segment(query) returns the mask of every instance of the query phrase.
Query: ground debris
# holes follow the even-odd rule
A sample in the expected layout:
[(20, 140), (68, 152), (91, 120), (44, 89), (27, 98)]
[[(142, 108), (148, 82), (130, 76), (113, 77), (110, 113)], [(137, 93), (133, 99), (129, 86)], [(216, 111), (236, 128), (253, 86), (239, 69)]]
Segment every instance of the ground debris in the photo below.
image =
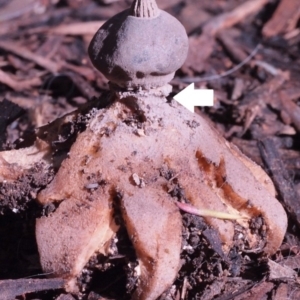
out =
[(280, 157), (276, 148), (275, 144), (271, 138), (269, 138), (264, 140), (259, 143), (260, 152), (265, 164), (270, 171), (272, 177), (280, 195), (281, 199), (284, 203), (285, 207), (295, 221), (298, 227), (300, 226), (300, 203), (292, 181), (288, 173), (283, 166), (283, 163)]
[(6, 142), (6, 129), (8, 125), (9, 125), (15, 120), (23, 114), (24, 114), (24, 110), (21, 107), (14, 103), (6, 99), (3, 99), (0, 103), (0, 150), (4, 150), (4, 146)]
[(235, 300), (239, 300), (262, 299), (267, 300), (268, 298), (268, 293), (273, 289), (274, 285), (274, 284), (270, 282), (263, 281), (258, 284), (254, 286), (250, 289), (247, 291), (234, 298)]
[(10, 210), (14, 212), (14, 213), (18, 213), (26, 209), (30, 203), (35, 200), (38, 192), (41, 188), (46, 186), (53, 178), (53, 172), (49, 171), (47, 167), (42, 164), (36, 164), (31, 168), (23, 172), (16, 180), (12, 181), (0, 182), (0, 213), (3, 214), (6, 210)]
[(262, 32), (266, 37), (272, 37), (284, 33), (288, 32), (294, 29), (297, 25), (297, 23), (300, 17), (300, 13), (299, 2), (296, 0), (281, 0), (275, 12), (272, 17), (264, 26)]
[[(267, 0), (250, 0), (252, 1), (247, 1), (229, 12), (225, 12), (216, 16), (205, 23), (202, 27), (202, 33), (199, 37), (191, 36), (190, 39), (190, 49), (188, 57), (183, 67), (182, 68), (184, 71), (190, 68), (197, 72), (203, 71), (205, 62), (212, 52), (215, 45), (215, 38), (216, 34), (229, 27), (231, 27), (243, 20), (245, 17), (258, 11), (267, 3)], [(201, 45), (206, 45), (201, 51), (197, 51), (197, 46), (201, 48)]]
[(15, 297), (32, 293), (56, 289), (63, 289), (64, 285), (64, 279), (54, 278), (56, 279), (27, 279), (5, 280), (0, 280), (0, 287), (1, 291), (0, 298), (2, 300), (15, 299)]
[(271, 260), (268, 260), (268, 264), (269, 270), (268, 278), (270, 281), (275, 280), (291, 280), (295, 281), (297, 276), (297, 272), (290, 268), (286, 266), (283, 266)]

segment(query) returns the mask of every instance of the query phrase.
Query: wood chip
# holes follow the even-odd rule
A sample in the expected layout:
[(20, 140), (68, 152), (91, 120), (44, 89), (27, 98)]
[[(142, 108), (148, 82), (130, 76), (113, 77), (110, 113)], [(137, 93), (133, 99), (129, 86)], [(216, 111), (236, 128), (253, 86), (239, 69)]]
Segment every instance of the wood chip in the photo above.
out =
[(299, 0), (281, 0), (276, 10), (271, 19), (267, 22), (263, 28), (262, 32), (265, 37), (270, 37), (278, 35), (285, 32), (290, 31), (296, 27), (298, 20), (300, 16), (300, 9)]
[(36, 2), (38, 1), (32, 0), (11, 0), (7, 5), (2, 8), (1, 6), (0, 17), (0, 22), (8, 21), (9, 20), (16, 18), (24, 14), (32, 11), (37, 3)]
[(266, 166), (266, 168), (270, 170), (272, 178), (285, 207), (289, 214), (300, 228), (300, 203), (291, 178), (288, 172), (284, 166), (282, 161), (278, 153), (277, 147), (272, 139), (268, 138), (258, 143), (260, 152), (263, 160)]
[(281, 103), (283, 108), (285, 112), (289, 117), (291, 121), (294, 125), (298, 132), (300, 132), (300, 107), (294, 102), (289, 99), (283, 91), (281, 94), (280, 92)]
[(215, 35), (220, 31), (225, 28), (229, 28), (242, 21), (248, 16), (259, 11), (264, 5), (268, 3), (268, 0), (248, 0), (238, 6), (230, 12), (226, 12), (217, 16), (213, 18), (203, 26), (203, 33)]
[(229, 28), (244, 20), (248, 15), (258, 12), (269, 0), (248, 0), (247, 2), (243, 3), (231, 11), (220, 14), (215, 17), (210, 19), (202, 28), (202, 34), (198, 37), (189, 37), (190, 45), (188, 57), (182, 69), (186, 72), (190, 68), (198, 72), (203, 71), (205, 62), (212, 52), (215, 44), (215, 37), (217, 33), (224, 29)]
[(0, 289), (1, 291), (0, 296), (0, 300), (16, 299), (15, 297), (24, 295), (27, 293), (50, 290), (58, 289), (62, 289), (64, 286), (64, 280), (59, 278), (55, 279), (27, 279), (5, 280), (0, 280)]
[(42, 56), (35, 54), (37, 53), (32, 52), (25, 47), (15, 42), (11, 41), (6, 41), (2, 40), (1, 42), (0, 40), (0, 48), (13, 53), (30, 61), (34, 62), (38, 65), (48, 70), (52, 73), (57, 73), (58, 71), (61, 67), (61, 65), (53, 61)]
[(239, 63), (243, 61), (247, 58), (248, 54), (242, 49), (241, 45), (240, 45), (236, 42), (234, 38), (234, 33), (233, 35), (232, 30), (228, 29), (229, 30), (224, 30), (218, 34), (217, 35), (218, 40), (220, 41), (223, 47), (230, 57), (234, 62)]
[(234, 82), (234, 87), (232, 92), (231, 97), (232, 100), (236, 100), (240, 98), (243, 94), (243, 92), (245, 88), (245, 84), (244, 80), (240, 78), (236, 78)]
[(249, 290), (239, 296), (235, 297), (234, 300), (267, 300), (268, 298), (268, 293), (273, 289), (274, 285), (273, 283), (269, 282), (264, 282), (264, 281), (259, 284), (254, 286)]
[(0, 101), (0, 150), (2, 150), (2, 146), (6, 141), (6, 127), (12, 122), (19, 117), (24, 113), (24, 111), (21, 107), (16, 104), (11, 102), (6, 99), (2, 100), (4, 101)]
[(281, 279), (290, 280), (295, 280), (297, 277), (297, 273), (292, 269), (286, 266), (283, 266), (269, 259), (268, 262), (269, 272), (268, 276), (269, 280), (283, 280)]
[(278, 263), (281, 265), (285, 267), (289, 267), (288, 268), (300, 270), (300, 256), (290, 256), (286, 258), (280, 262)]
[(223, 289), (224, 289), (225, 283), (225, 281), (221, 279), (216, 279), (206, 288), (201, 296), (201, 300), (210, 300), (214, 298), (216, 296), (221, 294)]
[(41, 79), (37, 77), (25, 80), (19, 81), (14, 79), (13, 76), (8, 74), (1, 70), (0, 71), (0, 82), (8, 86), (14, 90), (17, 91), (21, 91), (29, 89), (33, 88), (32, 87), (41, 85)]
[(274, 297), (273, 300), (283, 300), (288, 299), (288, 285), (284, 283), (281, 283), (277, 289)]
[(75, 298), (70, 294), (62, 294), (57, 298), (55, 299), (57, 300), (75, 300)]
[(223, 259), (226, 261), (228, 260), (226, 256), (223, 251), (222, 246), (222, 242), (220, 238), (219, 234), (215, 229), (207, 228), (202, 233), (205, 238), (209, 243), (214, 251)]
[(97, 30), (103, 25), (105, 21), (92, 21), (88, 22), (80, 22), (68, 24), (63, 24), (53, 28), (48, 31), (53, 34), (64, 35), (90, 35), (94, 35)]
[[(15, 42), (9, 41), (0, 41), (0, 48), (13, 53), (28, 60), (35, 62), (38, 65), (44, 68), (54, 74), (57, 74), (63, 67), (81, 74), (82, 75), (89, 80), (95, 80), (95, 75), (93, 70), (87, 67), (81, 66), (77, 66), (70, 64), (66, 62), (56, 62), (50, 59), (38, 54), (31, 51)], [(2, 76), (2, 81), (8, 85), (16, 90), (21, 90), (25, 88), (22, 86), (18, 87), (19, 83), (17, 84), (11, 83), (12, 81), (6, 76), (5, 76), (3, 71), (0, 75), (0, 82)], [(41, 84), (37, 82), (37, 79), (35, 79), (31, 85), (38, 85)]]

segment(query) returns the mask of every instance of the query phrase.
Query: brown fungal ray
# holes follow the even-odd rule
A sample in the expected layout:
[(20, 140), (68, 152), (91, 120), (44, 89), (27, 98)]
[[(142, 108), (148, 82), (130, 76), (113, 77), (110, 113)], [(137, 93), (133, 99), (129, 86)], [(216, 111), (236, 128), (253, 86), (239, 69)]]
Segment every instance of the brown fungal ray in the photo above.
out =
[[(106, 207), (111, 200), (111, 192), (118, 190), (124, 192), (124, 211), (135, 211), (129, 216), (124, 215), (130, 234), (136, 230), (140, 242), (134, 244), (142, 267), (150, 254), (142, 250), (150, 247), (151, 239), (147, 240), (148, 226), (135, 216), (144, 214), (143, 208), (148, 209), (147, 220), (155, 220), (157, 212), (152, 209), (161, 201), (168, 201), (172, 178), (168, 178), (162, 174), (161, 169), (165, 167), (172, 171), (187, 200), (197, 207), (237, 213), (251, 217), (262, 216), (266, 227), (266, 237), (251, 234), (247, 223), (240, 223), (245, 227), (246, 237), (254, 249), (262, 240), (265, 244), (263, 251), (267, 254), (273, 254), (281, 244), (286, 230), (287, 218), (282, 206), (271, 193), (270, 185), (260, 181), (268, 176), (261, 171), (257, 172), (260, 168), (248, 159), (244, 162), (243, 155), (233, 147), (208, 125), (203, 117), (191, 113), (176, 103), (167, 103), (165, 98), (150, 97), (128, 98), (117, 100), (108, 108), (99, 110), (90, 121), (87, 129), (79, 135), (52, 183), (39, 195), (39, 201), (46, 204), (52, 201), (63, 201), (55, 212), (50, 217), (44, 217), (42, 222), (37, 221), (37, 232), (44, 232), (36, 235), (39, 249), (44, 249), (50, 240), (55, 238), (57, 244), (65, 244), (62, 252), (50, 246), (41, 256), (41, 264), (48, 271), (53, 271), (58, 275), (70, 271), (68, 278), (74, 278), (80, 272), (75, 254), (86, 253), (81, 239), (89, 240), (89, 234), (99, 235), (99, 239), (103, 239), (103, 233), (94, 233), (93, 228), (100, 227), (97, 223), (105, 219), (101, 206), (95, 206), (97, 218), (92, 218), (85, 212), (86, 208), (80, 214), (77, 208), (80, 204), (91, 205), (100, 198)], [(224, 244), (224, 251), (228, 251), (233, 243), (233, 222), (206, 217), (206, 221), (218, 230)], [(145, 269), (152, 283), (149, 294), (158, 289), (156, 282), (164, 282), (164, 288), (171, 285), (174, 278), (166, 273), (158, 273), (153, 270)], [(162, 224), (168, 222), (170, 214), (174, 214), (174, 207), (171, 201), (160, 215)], [(161, 227), (154, 227), (151, 236), (157, 236), (157, 240), (152, 241), (158, 248), (163, 247), (164, 239), (159, 239)], [(98, 178), (98, 182), (106, 182), (92, 193), (86, 189), (92, 178)], [(172, 243), (179, 247), (178, 230), (176, 226)], [(156, 256), (157, 266), (164, 265), (164, 257)], [(136, 291), (141, 291), (145, 288), (141, 279)], [(72, 253), (72, 259), (66, 260), (68, 253)], [(89, 195), (93, 195), (93, 201), (88, 200)], [(64, 218), (67, 213), (69, 226)], [(144, 206), (146, 200), (153, 203)], [(111, 223), (111, 218), (106, 224), (108, 228)], [(83, 222), (85, 226), (75, 227)], [(173, 256), (175, 264), (179, 261), (179, 254), (177, 262)], [(72, 233), (68, 227), (74, 228)], [(61, 224), (58, 231), (57, 223)], [(65, 240), (71, 241), (68, 245)], [(62, 206), (63, 213), (59, 211)]]
[(52, 213), (37, 220), (36, 225), (36, 236), (41, 264), (44, 271), (49, 272), (67, 279), (66, 290), (74, 292), (77, 292), (76, 278), (92, 255), (96, 252), (100, 252), (106, 254), (109, 247), (109, 242), (114, 235), (118, 228), (113, 220), (112, 197), (109, 185), (102, 181), (101, 176), (97, 171), (94, 173), (89, 172), (87, 165), (88, 155), (95, 150), (90, 148), (86, 145), (83, 145), (79, 142), (82, 151), (75, 145), (71, 159), (66, 159), (61, 167), (59, 172), (49, 188), (43, 191), (39, 195), (39, 201), (45, 205), (49, 203), (57, 204), (58, 208)]
[(140, 270), (139, 283), (132, 299), (144, 300), (149, 299), (157, 299), (170, 285), (175, 279), (180, 266), (180, 259), (182, 227), (181, 216), (178, 209), (167, 194), (154, 188), (146, 188), (135, 191), (133, 196), (123, 195), (122, 204), (123, 217), (125, 221), (127, 230), (136, 251), (139, 262)]

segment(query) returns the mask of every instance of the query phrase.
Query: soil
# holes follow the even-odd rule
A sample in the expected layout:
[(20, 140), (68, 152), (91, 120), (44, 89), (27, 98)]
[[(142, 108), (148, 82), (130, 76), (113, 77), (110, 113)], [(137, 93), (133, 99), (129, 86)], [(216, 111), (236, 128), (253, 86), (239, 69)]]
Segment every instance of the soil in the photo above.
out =
[[(178, 18), (185, 27), (189, 35), (190, 47), (188, 58), (171, 83), (174, 87), (170, 98), (194, 81), (196, 86), (215, 89), (215, 103), (213, 107), (198, 108), (222, 135), (237, 146), (252, 160), (263, 167), (273, 180), (277, 190), (278, 198), (288, 212), (289, 224), (284, 241), (274, 256), (266, 257), (258, 250), (246, 250), (241, 226), (235, 224), (235, 245), (227, 255), (223, 253), (220, 240), (216, 231), (208, 226), (201, 217), (182, 212), (183, 225), (182, 266), (172, 287), (160, 299), (240, 300), (245, 299), (300, 299), (299, 269), (300, 237), (300, 98), (300, 16), (297, 0), (230, 0), (226, 1), (158, 0), (158, 6)], [(68, 0), (54, 1), (22, 0), (0, 1), (0, 150), (18, 149), (32, 145), (36, 137), (49, 141), (54, 149), (53, 167), (46, 172), (42, 164), (37, 164), (25, 173), (12, 185), (2, 182), (0, 186), (0, 299), (51, 299), (66, 300), (77, 299), (74, 295), (64, 292), (62, 281), (48, 277), (41, 269), (35, 238), (35, 219), (43, 215), (48, 215), (57, 208), (53, 204), (42, 206), (35, 201), (36, 196), (53, 178), (61, 162), (66, 156), (78, 133), (83, 131), (94, 109), (104, 107), (107, 103), (97, 103), (98, 98), (108, 94), (109, 87), (106, 79), (92, 67), (87, 54), (87, 46), (100, 23), (130, 6), (130, 1), (88, 0)], [(135, 269), (137, 265), (136, 255), (127, 233), (121, 216), (117, 211), (115, 219), (120, 228), (111, 246), (113, 256), (96, 255), (92, 257), (79, 278), (82, 299), (129, 299), (136, 284)], [(252, 220), (252, 230), (263, 237), (265, 228), (261, 217)], [(180, 187), (174, 184), (171, 197), (182, 197)], [(58, 123), (59, 118), (75, 110), (79, 111), (71, 118)], [(176, 175), (170, 170), (162, 170), (161, 176), (172, 178)], [(56, 120), (49, 131), (48, 123)], [(269, 260), (276, 262), (276, 268)], [(251, 2), (252, 6), (244, 7)]]

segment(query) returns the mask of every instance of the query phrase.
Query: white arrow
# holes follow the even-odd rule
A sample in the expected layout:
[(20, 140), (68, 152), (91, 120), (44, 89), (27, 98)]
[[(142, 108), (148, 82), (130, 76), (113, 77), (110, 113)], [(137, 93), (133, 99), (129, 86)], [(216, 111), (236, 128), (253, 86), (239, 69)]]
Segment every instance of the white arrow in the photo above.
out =
[(195, 90), (194, 87), (194, 83), (192, 83), (183, 90), (173, 97), (174, 99), (186, 108), (192, 112), (194, 112), (194, 107), (197, 106), (213, 106), (214, 102), (214, 94), (213, 90), (207, 89), (201, 89)]

